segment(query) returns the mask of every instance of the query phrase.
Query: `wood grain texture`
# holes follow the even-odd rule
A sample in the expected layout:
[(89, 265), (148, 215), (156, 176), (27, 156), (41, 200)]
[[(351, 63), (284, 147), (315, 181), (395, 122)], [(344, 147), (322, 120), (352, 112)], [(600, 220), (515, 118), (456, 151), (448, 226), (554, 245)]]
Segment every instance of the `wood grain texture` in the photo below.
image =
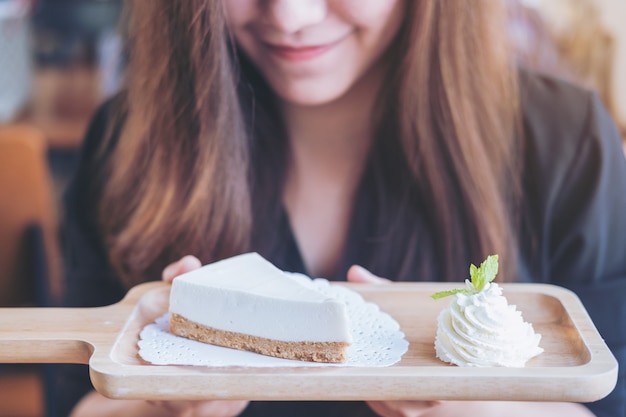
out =
[(88, 309), (0, 309), (0, 362), (58, 362), (89, 363), (92, 381), (99, 392), (111, 398), (162, 399), (333, 400), (384, 400), (403, 399), (480, 400), (593, 401), (608, 395), (616, 383), (617, 364), (576, 295), (560, 287), (542, 284), (504, 284), (504, 295), (542, 335), (543, 354), (531, 360), (525, 368), (463, 368), (445, 364), (435, 358), (434, 345), (437, 315), (450, 300), (431, 300), (430, 293), (452, 288), (453, 284), (431, 283), (398, 283), (383, 285), (343, 284), (358, 292), (367, 300), (375, 303), (398, 321), (410, 344), (407, 352), (399, 363), (385, 368), (357, 368), (339, 367), (317, 368), (273, 368), (158, 366), (145, 363), (137, 354), (138, 332), (167, 310), (169, 285), (160, 283), (149, 283), (133, 288), (124, 300), (112, 306)]

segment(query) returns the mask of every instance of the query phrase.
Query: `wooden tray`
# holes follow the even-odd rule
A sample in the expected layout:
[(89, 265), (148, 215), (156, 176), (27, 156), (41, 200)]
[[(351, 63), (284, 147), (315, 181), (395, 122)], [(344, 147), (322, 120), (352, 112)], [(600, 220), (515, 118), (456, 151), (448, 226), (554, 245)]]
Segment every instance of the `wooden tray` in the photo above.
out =
[(601, 338), (576, 295), (560, 287), (541, 284), (504, 284), (504, 293), (542, 336), (541, 345), (546, 351), (530, 361), (525, 368), (464, 368), (444, 364), (435, 358), (434, 345), (437, 313), (449, 304), (447, 300), (432, 301), (430, 294), (456, 285), (436, 283), (399, 283), (383, 285), (345, 284), (398, 320), (410, 344), (408, 351), (399, 363), (387, 368), (334, 367), (314, 368), (270, 368), (163, 366), (147, 364), (138, 357), (137, 341), (140, 330), (167, 310), (169, 285), (160, 283), (147, 283), (133, 288), (122, 302), (107, 307), (66, 309), (60, 308), (0, 309), (0, 363), (88, 363), (93, 384), (100, 393), (111, 398), (146, 399), (343, 400), (388, 400), (401, 399), (482, 400), (593, 401), (609, 395), (617, 380), (617, 362)]

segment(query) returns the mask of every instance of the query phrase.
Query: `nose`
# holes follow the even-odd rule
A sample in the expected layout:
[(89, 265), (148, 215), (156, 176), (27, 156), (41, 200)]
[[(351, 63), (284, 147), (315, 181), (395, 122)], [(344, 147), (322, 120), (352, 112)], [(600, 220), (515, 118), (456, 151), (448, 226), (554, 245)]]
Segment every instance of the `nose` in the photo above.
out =
[(327, 11), (327, 7), (326, 0), (267, 0), (265, 7), (265, 12), (269, 22), (275, 28), (285, 33), (291, 34), (296, 33), (306, 27), (320, 22), (326, 17)]

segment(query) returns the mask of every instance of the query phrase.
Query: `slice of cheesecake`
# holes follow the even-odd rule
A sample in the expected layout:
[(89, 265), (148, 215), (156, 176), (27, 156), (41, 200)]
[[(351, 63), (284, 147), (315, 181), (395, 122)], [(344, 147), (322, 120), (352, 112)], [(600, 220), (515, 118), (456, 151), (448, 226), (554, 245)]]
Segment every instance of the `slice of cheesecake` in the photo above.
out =
[(177, 335), (207, 343), (244, 350), (281, 358), (320, 362), (341, 362), (345, 360), (345, 349), (351, 342), (346, 306), (341, 302), (327, 297), (315, 289), (308, 280), (285, 273), (256, 253), (248, 253), (210, 264), (175, 278), (170, 292), (170, 331)]

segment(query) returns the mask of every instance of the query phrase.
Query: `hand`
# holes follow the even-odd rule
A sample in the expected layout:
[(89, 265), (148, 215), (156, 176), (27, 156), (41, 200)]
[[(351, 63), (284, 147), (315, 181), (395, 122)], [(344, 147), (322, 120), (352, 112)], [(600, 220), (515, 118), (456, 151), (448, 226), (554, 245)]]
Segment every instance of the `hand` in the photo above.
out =
[[(554, 416), (583, 417), (594, 417), (593, 413), (581, 404), (552, 402), (526, 402), (504, 401), (442, 401), (439, 406), (435, 407), (423, 414), (396, 414), (400, 416), (410, 416), (439, 417), (462, 416), (501, 417), (501, 416), (514, 417), (520, 417), (535, 416), (539, 417)], [(389, 414), (390, 417), (395, 414)]]
[(246, 407), (249, 401), (169, 401), (121, 400), (114, 400), (107, 398), (97, 392), (93, 391), (82, 398), (72, 412), (70, 417), (116, 417), (122, 415), (126, 417), (233, 417), (239, 415)]
[[(151, 404), (160, 408), (177, 417), (232, 417), (241, 413), (248, 405), (248, 401), (150, 401)], [(188, 255), (169, 265), (162, 271), (162, 280), (166, 282), (171, 283), (175, 277), (190, 271), (200, 268), (202, 265), (200, 260), (194, 256)]]
[(368, 406), (377, 414), (383, 417), (415, 417), (426, 416), (438, 406), (441, 404), (437, 401), (367, 401)]
[(378, 402), (367, 402), (371, 409), (382, 417), (435, 417), (468, 416), (495, 417), (507, 416), (512, 417), (543, 416), (593, 417), (592, 413), (582, 405), (571, 403), (539, 402), (479, 401), (382, 401)]
[(373, 274), (369, 271), (363, 267), (358, 265), (354, 265), (347, 271), (347, 281), (355, 283), (380, 284), (390, 283), (391, 281), (387, 279), (379, 277)]
[(199, 268), (202, 266), (201, 261), (197, 258), (191, 255), (187, 255), (176, 262), (170, 264), (163, 270), (162, 275), (162, 279), (164, 282), (171, 283), (174, 278), (180, 275), (191, 271)]
[[(417, 417), (423, 415), (434, 407), (440, 403), (436, 401), (368, 401), (367, 404), (377, 414), (384, 417)], [(391, 283), (392, 281), (375, 275), (366, 269), (358, 265), (354, 265), (347, 271), (347, 281), (356, 283), (379, 284)]]
[[(492, 416), (523, 416), (534, 415), (538, 416), (563, 415), (582, 417), (590, 417), (594, 416), (589, 410), (580, 404), (568, 403), (522, 402), (490, 401), (367, 401), (368, 406), (376, 413), (383, 417), (433, 417), (470, 416), (476, 415), (485, 417)], [(376, 276), (366, 269), (355, 264), (347, 271), (347, 281), (357, 283), (380, 284), (393, 282), (387, 279)]]
[(227, 401), (218, 400), (214, 401), (149, 401), (153, 405), (159, 407), (165, 410), (173, 416), (180, 417), (233, 417), (238, 415), (248, 406), (248, 401), (239, 400), (237, 401)]

